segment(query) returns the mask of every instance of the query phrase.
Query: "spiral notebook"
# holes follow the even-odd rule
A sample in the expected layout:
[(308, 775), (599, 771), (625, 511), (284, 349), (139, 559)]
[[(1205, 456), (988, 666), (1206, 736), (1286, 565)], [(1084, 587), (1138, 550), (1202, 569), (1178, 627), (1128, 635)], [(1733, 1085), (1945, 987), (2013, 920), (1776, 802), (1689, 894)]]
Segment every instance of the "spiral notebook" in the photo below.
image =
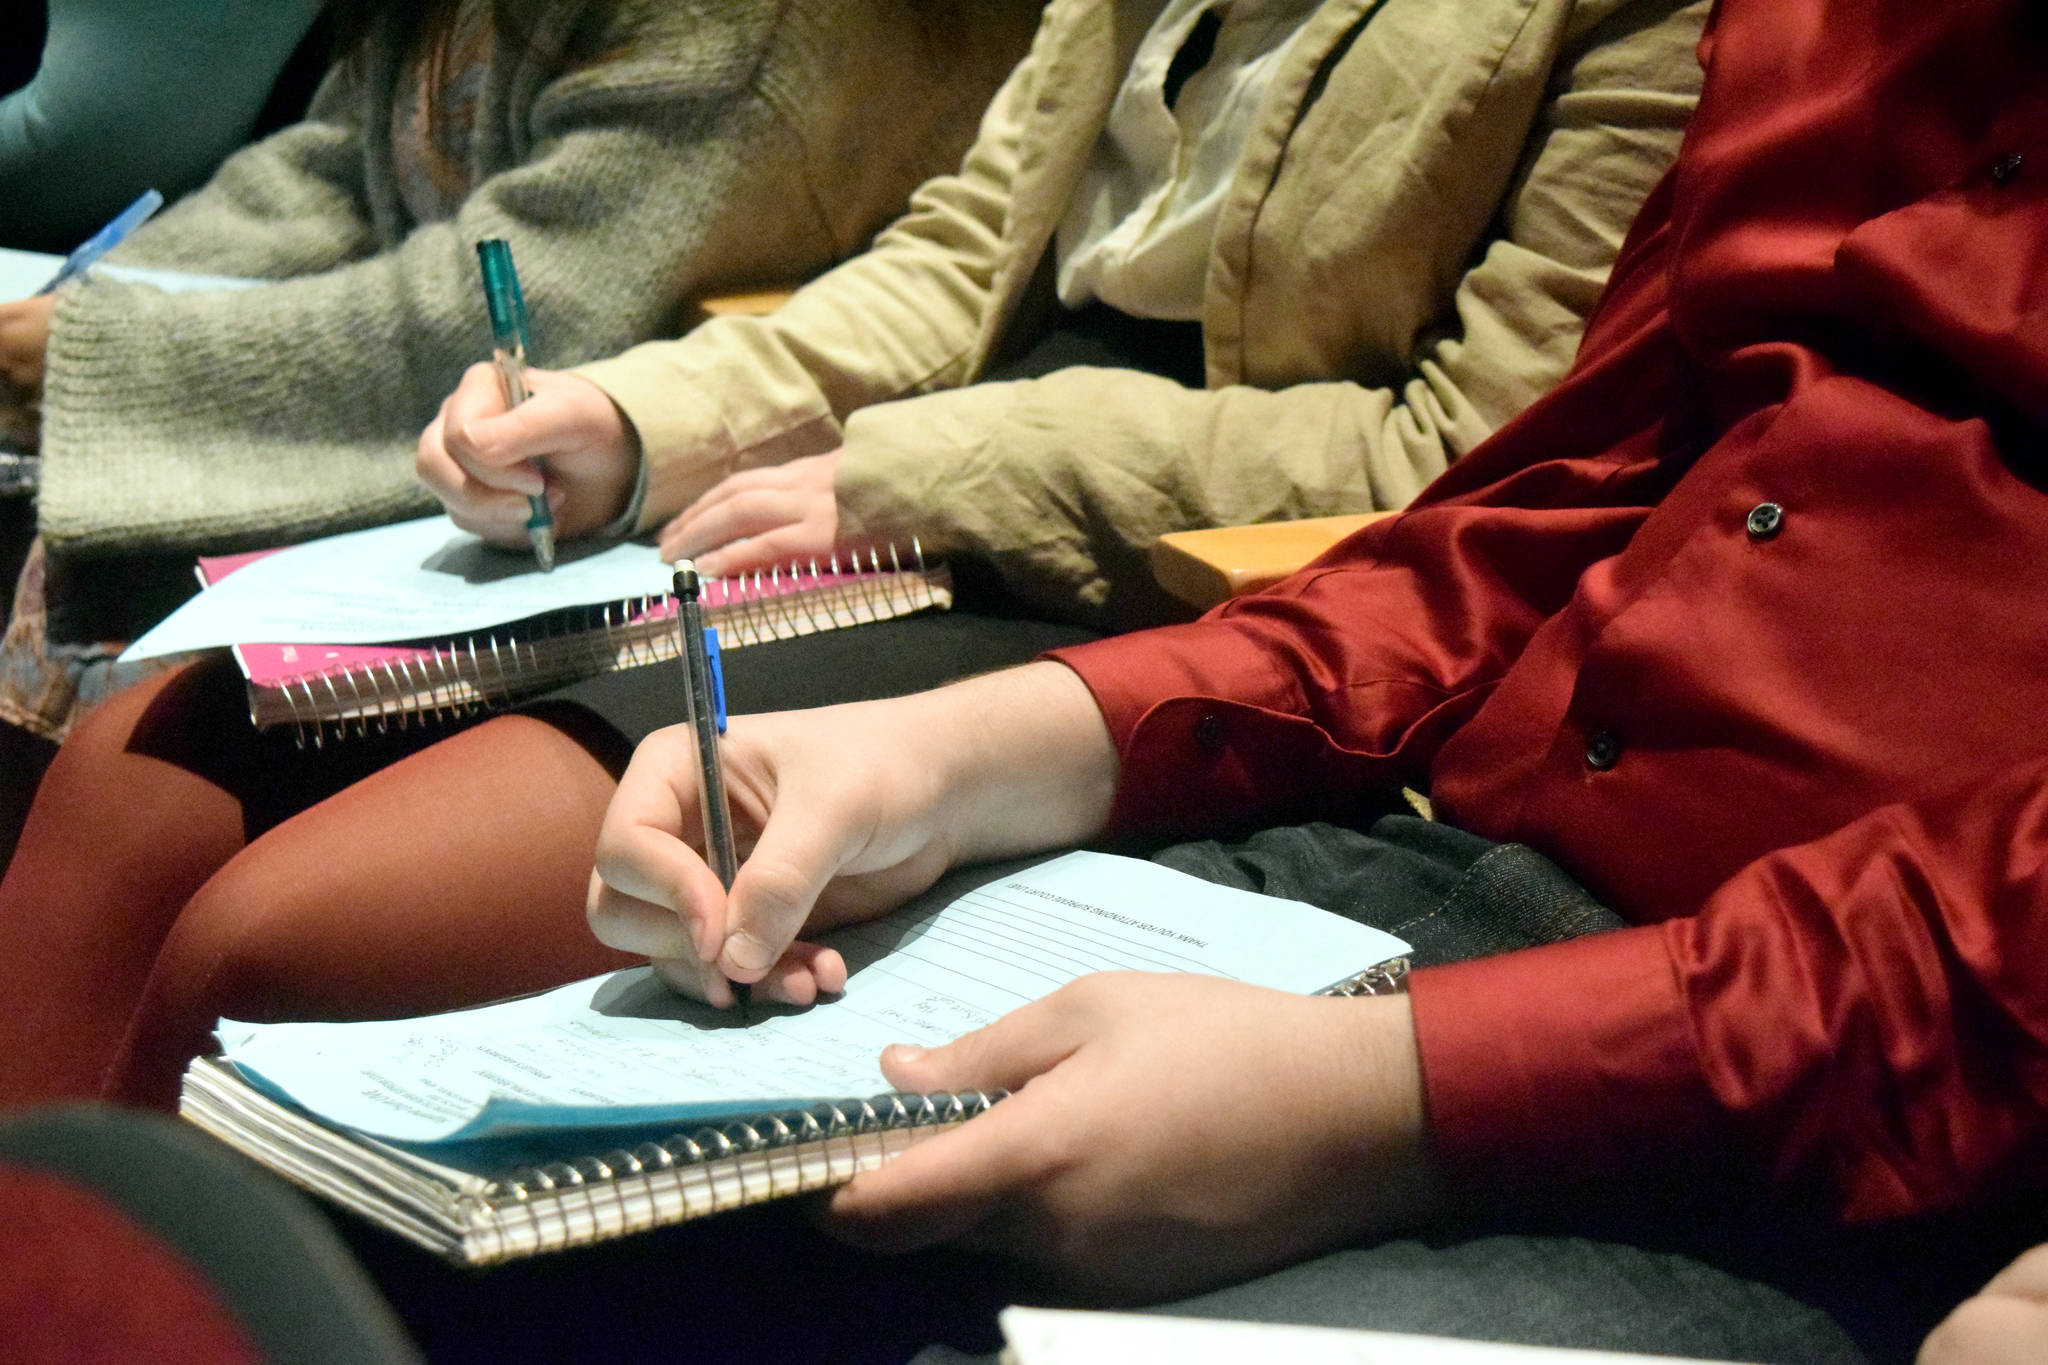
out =
[[(681, 652), (673, 598), (656, 589), (668, 577), (651, 548), (621, 545), (596, 557), (602, 561), (637, 552), (647, 563), (583, 576), (605, 599), (525, 612), (596, 562), (578, 563), (571, 548), (556, 575), (531, 574), (529, 558), (486, 549), (437, 518), (336, 537), (291, 549), (200, 559), (197, 573), (207, 590), (128, 651), (131, 658), (215, 643), (230, 645), (247, 682), (251, 719), (261, 729), (290, 725), (302, 744), (474, 715), (595, 674), (673, 660)], [(951, 582), (944, 567), (927, 565), (914, 542), (907, 555), (885, 548), (707, 582), (702, 601), (723, 650), (950, 607)], [(275, 572), (288, 554), (298, 567), (246, 604), (225, 603), (210, 631), (201, 627), (215, 588), (258, 562)], [(479, 623), (407, 601), (407, 595), (454, 592), (456, 599), (495, 594), (511, 614)], [(338, 635), (322, 639), (318, 631), (331, 621)]]
[[(1076, 852), (1033, 866), (959, 873), (894, 915), (829, 935), (851, 969), (844, 995), (806, 1010), (750, 1004), (750, 1016), (679, 1000), (641, 967), (493, 1006), (422, 1019), (343, 1024), (220, 1025), (222, 1056), (195, 1061), (184, 1079), (183, 1116), (293, 1181), (453, 1261), (479, 1265), (571, 1247), (838, 1184), (1000, 1101), (1001, 1095), (869, 1095), (886, 1088), (877, 1058), (887, 1042), (944, 1043), (1093, 970), (1197, 971), (1305, 993), (1378, 994), (1400, 989), (1408, 947), (1390, 935), (1313, 907), (1214, 885), (1144, 861)], [(1357, 971), (1333, 983), (1331, 962), (1353, 963)]]

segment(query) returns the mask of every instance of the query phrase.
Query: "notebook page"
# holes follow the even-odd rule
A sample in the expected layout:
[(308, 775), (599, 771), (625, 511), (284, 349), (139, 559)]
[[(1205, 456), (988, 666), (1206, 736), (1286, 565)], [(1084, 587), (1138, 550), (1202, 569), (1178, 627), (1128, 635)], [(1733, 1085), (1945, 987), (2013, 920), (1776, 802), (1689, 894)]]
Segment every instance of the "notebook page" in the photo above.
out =
[(927, 897), (894, 916), (833, 934), (851, 972), (845, 995), (807, 1010), (753, 1006), (750, 1018), (681, 1000), (640, 967), (483, 1009), (410, 1021), (257, 1026), (221, 1022), (225, 1056), (261, 1084), (333, 1122), (398, 1141), (461, 1140), (534, 1128), (685, 1123), (886, 1092), (878, 1055), (889, 1042), (940, 1045), (1086, 973), (1105, 970), (1190, 971), (1307, 994), (1407, 950), (1389, 935), (1306, 905), (1217, 886), (1143, 861), (1079, 851), (985, 883), (946, 901)]
[[(89, 276), (103, 276), (120, 282), (146, 284), (170, 293), (246, 289), (265, 282), (255, 279), (210, 275), (102, 262), (90, 268)], [(63, 265), (65, 257), (55, 254), (0, 247), (0, 301), (13, 301), (29, 297), (44, 287)]]
[(999, 1315), (1004, 1336), (1017, 1365), (1125, 1365), (1136, 1360), (1174, 1361), (1178, 1365), (1241, 1365), (1245, 1362), (1284, 1360), (1293, 1365), (1689, 1365), (1679, 1358), (1590, 1351), (1321, 1327), (1122, 1313), (1012, 1307)]
[(441, 516), (312, 540), (256, 559), (206, 589), (133, 644), (121, 658), (136, 659), (247, 642), (333, 644), (367, 644), (460, 634), (560, 609), (665, 594), (671, 585), (671, 572), (652, 547), (628, 542), (607, 547), (586, 542), (565, 546), (554, 572), (541, 573), (529, 553), (493, 549)]

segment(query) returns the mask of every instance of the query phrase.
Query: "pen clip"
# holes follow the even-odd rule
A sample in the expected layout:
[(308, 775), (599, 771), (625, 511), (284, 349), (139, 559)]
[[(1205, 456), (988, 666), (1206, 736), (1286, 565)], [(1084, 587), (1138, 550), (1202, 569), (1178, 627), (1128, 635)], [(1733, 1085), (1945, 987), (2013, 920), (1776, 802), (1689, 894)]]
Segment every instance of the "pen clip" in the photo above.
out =
[(716, 627), (705, 627), (703, 631), (716, 729), (719, 735), (726, 734), (728, 716), (722, 670), (722, 656)]

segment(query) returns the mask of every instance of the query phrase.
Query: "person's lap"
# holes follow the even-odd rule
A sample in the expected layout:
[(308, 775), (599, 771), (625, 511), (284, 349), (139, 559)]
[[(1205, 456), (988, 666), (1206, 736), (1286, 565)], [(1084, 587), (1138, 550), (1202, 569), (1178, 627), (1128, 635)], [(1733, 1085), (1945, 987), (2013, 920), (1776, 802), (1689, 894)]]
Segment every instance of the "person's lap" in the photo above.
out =
[[(347, 1233), (410, 1327), (436, 1360), (492, 1359), (516, 1346), (525, 1360), (632, 1360), (662, 1346), (696, 1362), (740, 1361), (782, 1355), (860, 1362), (901, 1362), (929, 1345), (920, 1365), (996, 1349), (995, 1313), (1004, 1303), (1043, 1297), (999, 1265), (943, 1248), (893, 1260), (847, 1250), (807, 1225), (801, 1208), (771, 1207), (474, 1276), (456, 1274), (368, 1228)], [(1830, 1318), (1768, 1283), (1665, 1245), (1685, 1242), (1688, 1229), (1637, 1218), (1645, 1246), (1609, 1235), (1632, 1221), (1502, 1211), (1406, 1240), (1349, 1248), (1149, 1310), (1760, 1361), (1857, 1362), (1866, 1358)], [(1537, 855), (1397, 814), (1364, 833), (1325, 825), (1267, 831), (1240, 842), (1184, 845), (1158, 852), (1157, 860), (1197, 874), (1307, 900), (1411, 935), (1425, 963), (1542, 940), (1617, 922)], [(537, 1335), (513, 1329), (503, 1306), (522, 1300), (600, 1302), (612, 1285), (672, 1285), (667, 1296), (637, 1296), (614, 1313), (585, 1313), (574, 1330)], [(1510, 903), (1512, 912), (1469, 916), (1460, 905)], [(1444, 919), (1468, 919), (1481, 926), (1463, 939)]]
[[(653, 666), (592, 681), (452, 733), (414, 727), (300, 748), (287, 733), (258, 734), (249, 726), (235, 670), (219, 660), (121, 693), (66, 745), (24, 838), (24, 856), (0, 886), (0, 921), (41, 946), (17, 960), (26, 974), (0, 1017), (0, 1033), (70, 1039), (49, 1057), (0, 1066), (0, 1102), (107, 1095), (132, 1102), (169, 1104), (185, 1060), (203, 1046), (217, 1015), (255, 1019), (378, 1017), (453, 1008), (590, 975), (626, 961), (588, 935), (582, 909), (599, 823), (636, 737), (680, 717), (674, 669)], [(1086, 632), (962, 613), (918, 617), (735, 650), (727, 658), (729, 697), (738, 711), (816, 704), (918, 690), (969, 672), (1016, 663)]]

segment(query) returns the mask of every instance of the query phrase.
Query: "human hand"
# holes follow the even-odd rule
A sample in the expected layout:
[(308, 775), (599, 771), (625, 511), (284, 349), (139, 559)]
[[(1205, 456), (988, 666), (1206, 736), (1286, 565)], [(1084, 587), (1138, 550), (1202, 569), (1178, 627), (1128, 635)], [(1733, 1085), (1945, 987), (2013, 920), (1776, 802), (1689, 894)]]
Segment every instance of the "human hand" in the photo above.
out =
[(956, 1239), (1024, 1261), (1061, 1283), (1103, 1298), (1154, 1300), (1245, 1276), (1414, 1220), (1435, 1206), (1437, 1182), (1426, 1156), (1419, 1068), (1407, 998), (1340, 999), (1305, 997), (1203, 976), (1109, 973), (1086, 977), (944, 1047), (885, 1049), (882, 1067), (892, 1086), (918, 1092), (1008, 1088), (1018, 1092), (959, 1129), (928, 1140), (834, 1193), (827, 1226), (858, 1244), (900, 1251)]
[(657, 545), (664, 561), (692, 558), (702, 573), (715, 576), (778, 566), (813, 558), (823, 559), (841, 545), (841, 518), (834, 489), (840, 450), (741, 472), (723, 479), (662, 528)]
[(39, 444), (40, 412), (45, 373), (49, 331), (56, 301), (54, 295), (42, 295), (0, 305), (0, 437), (20, 449), (35, 450)]
[(1062, 665), (1041, 662), (915, 696), (807, 711), (734, 717), (720, 750), (742, 864), (728, 895), (704, 861), (697, 753), (688, 726), (658, 731), (643, 741), (618, 788), (600, 832), (587, 912), (594, 934), (611, 947), (648, 956), (673, 988), (722, 1007), (732, 1002), (731, 981), (755, 984), (768, 998), (801, 1005), (844, 986), (845, 969), (837, 954), (796, 942), (799, 934), (874, 916), (924, 889), (952, 864), (1074, 844), (1102, 827), (1113, 792), (1117, 757), (1091, 693)]
[(2048, 1243), (2031, 1249), (1998, 1274), (1979, 1293), (1959, 1305), (1928, 1337), (1917, 1357), (1919, 1365), (2028, 1365), (2048, 1359)]
[(636, 482), (640, 455), (637, 435), (608, 395), (586, 379), (560, 372), (526, 369), (527, 401), (509, 412), (494, 364), (472, 365), (419, 439), (415, 471), (457, 525), (501, 547), (522, 549), (527, 545), (528, 495), (546, 493), (560, 540), (593, 534), (622, 514)]

